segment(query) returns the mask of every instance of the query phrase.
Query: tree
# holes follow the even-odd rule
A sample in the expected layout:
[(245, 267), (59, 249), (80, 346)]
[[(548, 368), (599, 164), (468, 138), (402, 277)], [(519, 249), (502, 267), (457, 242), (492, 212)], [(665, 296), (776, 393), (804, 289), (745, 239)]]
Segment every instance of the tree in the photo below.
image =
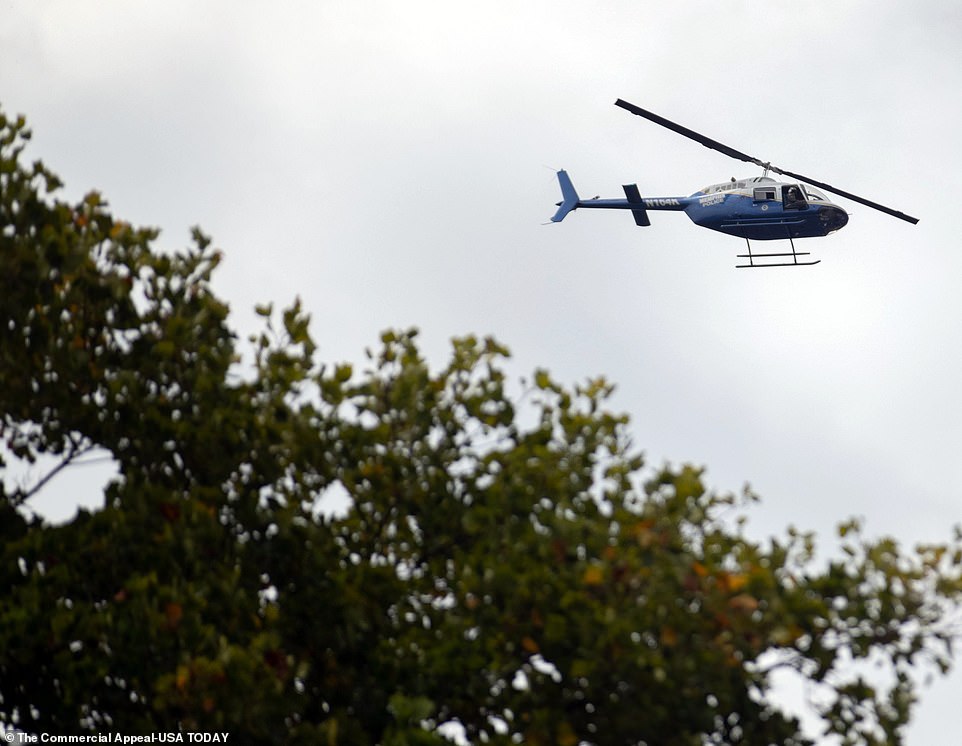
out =
[[(706, 492), (699, 469), (687, 466), (648, 470), (631, 443), (628, 419), (607, 409), (612, 387), (601, 378), (569, 389), (539, 370), (514, 399), (501, 365), (508, 351), (492, 339), (458, 338), (445, 368), (433, 372), (419, 351), (415, 331), (386, 333), (363, 370), (320, 364), (299, 302), (278, 314), (265, 305), (263, 330), (252, 338), (253, 363), (241, 365), (240, 347), (209, 281), (220, 257), (200, 230), (182, 253), (154, 250), (157, 233), (116, 220), (96, 192), (73, 206), (54, 198), (61, 182), (39, 162), (24, 166), (25, 122), (0, 116), (0, 246), (3, 252), (0, 429), (7, 467), (31, 462), (49, 471), (34, 482), (5, 480), (0, 498), (0, 723), (30, 732), (229, 730), (238, 740), (269, 743), (424, 744), (443, 743), (453, 722), (469, 742), (636, 744), (808, 744), (796, 719), (771, 698), (773, 671), (791, 669), (819, 690), (821, 723), (845, 743), (893, 744), (908, 720), (921, 666), (948, 670), (962, 583), (962, 537), (907, 553), (892, 539), (867, 540), (854, 522), (841, 526), (843, 557), (818, 564), (811, 535), (796, 532), (762, 543), (747, 539), (740, 522), (753, 499)], [(28, 510), (33, 495), (90, 453), (108, 454), (119, 466), (101, 508), (59, 526), (48, 525)], [(320, 509), (332, 493), (350, 501), (344, 515)]]

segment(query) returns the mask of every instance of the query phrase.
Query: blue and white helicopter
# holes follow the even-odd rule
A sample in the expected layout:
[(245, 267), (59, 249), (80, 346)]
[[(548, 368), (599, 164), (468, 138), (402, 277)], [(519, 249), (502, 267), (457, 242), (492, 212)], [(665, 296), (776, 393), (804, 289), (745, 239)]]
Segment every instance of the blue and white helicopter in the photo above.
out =
[[(748, 253), (737, 257), (748, 260), (747, 264), (735, 265), (739, 268), (815, 265), (821, 260), (799, 261), (811, 253), (795, 251), (794, 238), (826, 236), (844, 227), (848, 221), (848, 213), (828, 198), (822, 190), (862, 204), (914, 224), (919, 220), (888, 207), (799, 174), (778, 168), (618, 98), (616, 105), (726, 155), (762, 167), (764, 175), (710, 185), (686, 197), (642, 197), (636, 184), (624, 185), (625, 199), (580, 199), (568, 174), (563, 170), (557, 172), (563, 199), (551, 221), (559, 222), (574, 209), (630, 209), (637, 226), (650, 226), (649, 210), (683, 211), (697, 225), (746, 239)], [(751, 239), (758, 240), (789, 239), (791, 253), (752, 253)], [(779, 181), (768, 176), (769, 171), (788, 177), (792, 181)]]

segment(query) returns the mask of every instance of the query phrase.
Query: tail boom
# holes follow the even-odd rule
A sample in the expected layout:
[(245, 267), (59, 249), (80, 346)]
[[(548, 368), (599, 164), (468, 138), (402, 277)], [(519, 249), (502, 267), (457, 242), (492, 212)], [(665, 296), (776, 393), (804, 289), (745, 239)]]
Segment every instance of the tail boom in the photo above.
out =
[(581, 200), (578, 195), (569, 176), (565, 170), (559, 170), (557, 174), (562, 193), (562, 202), (557, 203), (559, 208), (550, 221), (561, 222), (568, 213), (578, 208), (591, 209), (625, 209), (631, 211), (637, 225), (642, 227), (651, 226), (647, 210), (663, 210), (684, 211), (691, 201), (687, 197), (649, 198), (642, 198), (636, 184), (624, 185), (626, 199), (599, 199)]

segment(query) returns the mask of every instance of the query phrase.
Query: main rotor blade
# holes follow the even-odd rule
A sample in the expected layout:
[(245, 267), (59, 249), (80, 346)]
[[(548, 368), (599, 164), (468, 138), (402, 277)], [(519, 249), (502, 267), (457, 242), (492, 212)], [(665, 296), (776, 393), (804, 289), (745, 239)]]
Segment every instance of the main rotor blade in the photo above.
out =
[(918, 219), (896, 210), (822, 182), (777, 167), (733, 148), (619, 98), (614, 104), (634, 114), (640, 116), (701, 144), (731, 157), (804, 182), (914, 224), (919, 223)]
[(715, 140), (623, 100), (619, 99), (614, 104), (632, 113), (642, 117), (702, 144), (707, 147), (718, 151), (733, 158), (757, 165), (767, 169), (769, 165), (749, 155), (743, 153)]
[(867, 206), (915, 225), (920, 220), (902, 212), (867, 199), (814, 179), (769, 165), (768, 168), (772, 171), (807, 183), (848, 199)]

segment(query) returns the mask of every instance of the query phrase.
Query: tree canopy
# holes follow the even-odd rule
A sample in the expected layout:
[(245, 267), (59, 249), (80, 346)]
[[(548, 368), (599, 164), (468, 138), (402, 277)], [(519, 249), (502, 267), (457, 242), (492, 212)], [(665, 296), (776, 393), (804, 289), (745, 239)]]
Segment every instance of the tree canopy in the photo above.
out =
[[(456, 338), (445, 366), (433, 370), (419, 350), (416, 331), (387, 332), (362, 366), (320, 363), (303, 308), (260, 307), (263, 325), (245, 347), (228, 324), (228, 308), (210, 286), (221, 256), (198, 229), (182, 252), (159, 251), (155, 232), (115, 219), (97, 192), (72, 205), (56, 197), (62, 184), (41, 162), (25, 163), (26, 123), (0, 114), (0, 308), (2, 312), (0, 424), (5, 472), (0, 504), (0, 723), (29, 732), (227, 730), (246, 743), (437, 744), (454, 737), (474, 743), (702, 745), (706, 744), (809, 744), (796, 718), (771, 695), (775, 671), (792, 670), (815, 689), (820, 726), (846, 744), (898, 744), (916, 698), (918, 671), (949, 668), (962, 584), (962, 537), (906, 551), (893, 539), (867, 539), (855, 521), (840, 526), (841, 555), (816, 559), (813, 535), (795, 531), (761, 542), (748, 539), (741, 523), (755, 497), (713, 494), (694, 466), (648, 468), (631, 441), (629, 420), (609, 409), (612, 386), (601, 378), (566, 387), (540, 369), (515, 390), (503, 371), (507, 350), (491, 338)], [(118, 465), (99, 509), (51, 526), (28, 509), (40, 489), (69, 489), (71, 466), (94, 454), (108, 455)], [(335, 514), (323, 507), (334, 495), (348, 506)], [(22, 464), (46, 470), (27, 481)]]

